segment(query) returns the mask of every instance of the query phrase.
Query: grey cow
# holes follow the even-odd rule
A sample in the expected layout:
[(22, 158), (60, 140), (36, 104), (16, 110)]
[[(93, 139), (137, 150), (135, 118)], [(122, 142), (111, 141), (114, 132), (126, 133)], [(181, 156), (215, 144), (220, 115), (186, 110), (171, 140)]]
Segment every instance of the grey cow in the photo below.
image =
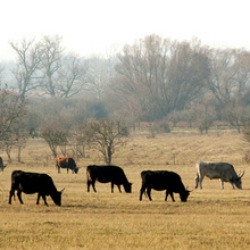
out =
[(202, 188), (202, 182), (205, 176), (209, 178), (210, 179), (220, 179), (221, 181), (221, 186), (223, 190), (224, 188), (224, 182), (229, 182), (232, 184), (233, 188), (237, 187), (238, 189), (242, 189), (242, 184), (241, 179), (244, 174), (244, 170), (241, 175), (237, 175), (234, 169), (233, 165), (223, 162), (200, 162), (196, 164), (197, 170), (197, 175), (195, 179), (195, 188), (198, 188), (199, 185), (201, 190)]

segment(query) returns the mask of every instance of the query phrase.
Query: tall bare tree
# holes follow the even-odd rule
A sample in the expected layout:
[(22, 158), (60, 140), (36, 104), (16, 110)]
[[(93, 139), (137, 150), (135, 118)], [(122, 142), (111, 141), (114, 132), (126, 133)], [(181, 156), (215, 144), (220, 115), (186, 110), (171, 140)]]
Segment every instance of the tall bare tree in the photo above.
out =
[[(0, 145), (6, 152), (8, 156), (9, 160), (11, 160), (11, 149), (15, 146), (19, 146), (19, 154), (21, 149), (25, 144), (25, 130), (24, 121), (26, 110), (25, 103), (20, 101), (20, 99), (17, 94), (6, 89), (0, 89)], [(20, 159), (20, 153), (19, 155), (19, 161)]]
[(65, 56), (62, 61), (62, 65), (58, 71), (58, 77), (57, 82), (55, 87), (56, 89), (57, 95), (65, 98), (70, 97), (74, 95), (79, 93), (84, 87), (86, 83), (85, 76), (86, 72), (86, 68), (83, 61), (80, 57), (75, 54), (70, 54), (66, 56)]
[(235, 50), (228, 49), (226, 50), (213, 50), (213, 52), (209, 55), (211, 55), (210, 60), (211, 76), (209, 81), (208, 86), (210, 90), (213, 94), (217, 100), (219, 104), (223, 106), (230, 102), (231, 99), (235, 88), (235, 83), (234, 78), (237, 72), (236, 68), (234, 67), (235, 57)]
[(113, 72), (112, 72), (113, 67), (111, 66), (112, 64), (112, 58), (107, 59), (96, 57), (94, 57), (87, 60), (87, 65), (86, 80), (86, 84), (84, 88), (87, 91), (94, 93), (99, 101), (103, 98), (105, 90), (106, 90), (110, 83)]
[(24, 102), (27, 94), (33, 90), (35, 90), (40, 84), (40, 80), (39, 70), (41, 65), (40, 48), (39, 44), (35, 42), (35, 39), (29, 40), (23, 39), (20, 43), (10, 42), (10, 45), (14, 50), (16, 52), (17, 58), (15, 69), (12, 71), (17, 83), (20, 100)]
[(58, 72), (62, 65), (62, 61), (63, 53), (64, 50), (61, 44), (62, 40), (63, 39), (58, 36), (44, 36), (40, 43), (41, 51), (42, 66), (43, 76), (42, 87), (46, 94), (48, 94), (52, 97), (57, 96), (57, 94)]

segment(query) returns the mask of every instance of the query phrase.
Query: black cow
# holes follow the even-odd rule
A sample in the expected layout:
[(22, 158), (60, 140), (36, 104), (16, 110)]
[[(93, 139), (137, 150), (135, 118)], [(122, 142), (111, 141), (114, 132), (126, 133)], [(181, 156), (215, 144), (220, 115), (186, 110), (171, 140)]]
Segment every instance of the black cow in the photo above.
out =
[(17, 191), (17, 195), (19, 200), (22, 205), (23, 201), (21, 196), (22, 192), (29, 194), (38, 193), (37, 200), (36, 204), (39, 204), (40, 197), (42, 197), (46, 206), (48, 206), (48, 204), (46, 200), (46, 196), (50, 196), (56, 205), (60, 206), (61, 204), (61, 195), (63, 190), (59, 192), (56, 188), (51, 177), (49, 175), (41, 173), (37, 173), (25, 172), (20, 170), (16, 170), (12, 172), (11, 179), (11, 187), (9, 195), (9, 204), (11, 204), (12, 196), (15, 196), (15, 191)]
[(87, 168), (86, 172), (87, 176), (87, 189), (88, 193), (90, 190), (90, 186), (91, 184), (95, 193), (96, 191), (95, 184), (96, 180), (102, 183), (107, 183), (111, 182), (111, 192), (114, 192), (114, 185), (117, 185), (120, 193), (121, 191), (120, 185), (124, 185), (123, 186), (126, 193), (131, 193), (132, 191), (132, 183), (128, 182), (128, 180), (122, 168), (121, 168), (117, 166), (110, 165), (102, 166), (92, 165), (88, 165)]
[(4, 171), (4, 170), (7, 166), (8, 165), (4, 165), (2, 157), (0, 157), (0, 171)]
[(78, 173), (79, 168), (77, 167), (74, 159), (69, 157), (58, 157), (54, 158), (56, 159), (56, 166), (58, 169), (58, 173), (60, 173), (60, 168), (66, 168), (67, 170), (67, 174), (70, 168), (72, 171), (72, 173)]
[(181, 178), (178, 174), (174, 172), (161, 170), (160, 171), (156, 171), (146, 170), (148, 171), (143, 171), (141, 172), (142, 184), (140, 192), (140, 200), (142, 200), (142, 196), (145, 191), (147, 192), (149, 200), (152, 200), (151, 195), (151, 189), (158, 190), (156, 191), (161, 191), (166, 190), (166, 195), (165, 200), (167, 201), (168, 194), (169, 195), (170, 195), (172, 199), (173, 203), (175, 201), (173, 193), (179, 193), (181, 201), (186, 202), (188, 197), (190, 193), (190, 191), (186, 190), (182, 182)]

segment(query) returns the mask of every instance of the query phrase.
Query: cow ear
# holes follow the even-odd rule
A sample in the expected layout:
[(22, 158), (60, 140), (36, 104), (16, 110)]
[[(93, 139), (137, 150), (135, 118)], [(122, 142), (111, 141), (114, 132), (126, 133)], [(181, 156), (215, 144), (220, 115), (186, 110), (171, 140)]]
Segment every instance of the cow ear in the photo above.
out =
[(64, 187), (60, 192), (61, 192), (62, 194), (65, 189)]

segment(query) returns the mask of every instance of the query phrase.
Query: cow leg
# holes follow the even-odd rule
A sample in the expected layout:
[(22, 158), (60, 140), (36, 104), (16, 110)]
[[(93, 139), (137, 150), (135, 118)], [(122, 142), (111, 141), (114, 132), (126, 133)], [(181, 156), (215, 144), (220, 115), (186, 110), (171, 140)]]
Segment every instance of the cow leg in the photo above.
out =
[(121, 186), (119, 185), (117, 185), (119, 192), (122, 193)]
[(221, 180), (221, 188), (224, 189), (224, 182), (225, 181)]
[(199, 176), (198, 173), (195, 179), (195, 189), (199, 188), (198, 187), (199, 181)]
[(145, 187), (143, 186), (142, 186), (140, 191), (140, 195), (139, 200), (141, 201), (142, 200), (142, 196), (145, 191)]
[(167, 190), (166, 192), (165, 201), (167, 201), (168, 195), (169, 194)]
[(40, 200), (40, 195), (41, 197), (40, 193), (38, 193), (37, 200), (36, 204), (38, 205)]
[(9, 193), (9, 204), (11, 204), (12, 198), (13, 195), (15, 199), (15, 190), (13, 189), (14, 190), (11, 189)]
[(19, 200), (22, 205), (23, 203), (23, 201), (21, 195), (22, 191), (18, 190), (17, 195)]
[(201, 177), (200, 175), (199, 180), (199, 184), (201, 190), (202, 188), (202, 182), (204, 177)]
[(41, 195), (44, 201), (44, 204), (47, 206), (49, 206), (46, 200), (46, 195)]
[(152, 201), (151, 194), (151, 188), (147, 188), (147, 193), (150, 201)]
[(95, 181), (91, 181), (93, 182), (91, 183), (92, 185), (92, 189), (93, 187), (94, 192), (97, 192), (95, 186)]
[(167, 201), (168, 194), (169, 194), (173, 202), (175, 202), (175, 201), (174, 197), (173, 192), (170, 192), (166, 191), (166, 194), (165, 201)]
[(90, 192), (90, 188), (91, 182), (89, 179), (87, 182), (87, 192)]
[(175, 202), (174, 196), (173, 192), (168, 193), (170, 194), (170, 198), (171, 197), (173, 202)]
[(60, 173), (60, 167), (58, 165), (58, 173)]
[(111, 182), (111, 191), (113, 194), (114, 190), (114, 184), (115, 183)]
[(90, 187), (91, 185), (94, 191), (95, 192), (96, 192), (95, 183), (96, 182), (92, 180), (88, 180), (87, 183), (87, 192), (90, 192)]

